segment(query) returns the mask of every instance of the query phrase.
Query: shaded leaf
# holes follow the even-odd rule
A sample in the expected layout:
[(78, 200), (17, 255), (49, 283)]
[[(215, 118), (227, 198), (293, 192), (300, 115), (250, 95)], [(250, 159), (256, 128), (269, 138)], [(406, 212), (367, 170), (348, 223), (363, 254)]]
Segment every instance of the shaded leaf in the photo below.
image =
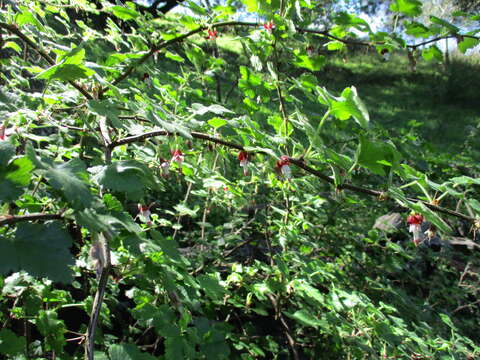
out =
[(14, 333), (11, 330), (3, 328), (5, 329), (0, 330), (0, 354), (8, 355), (12, 356), (23, 352), (26, 345), (26, 341), (25, 337), (19, 337)]
[(128, 344), (122, 343), (124, 344), (114, 344), (109, 347), (109, 352), (110, 360), (155, 360), (156, 358), (152, 356), (147, 353), (141, 352), (138, 347), (132, 344)]
[(0, 273), (5, 274), (11, 271), (17, 271), (24, 270), (33, 276), (42, 277), (46, 277), (56, 281), (67, 283), (71, 281), (73, 272), (69, 267), (74, 264), (74, 259), (69, 250), (72, 242), (69, 234), (61, 227), (59, 222), (52, 222), (43, 224), (22, 223), (18, 225), (14, 238), (8, 238), (0, 237)]
[(24, 157), (13, 160), (7, 167), (0, 167), (0, 200), (7, 202), (15, 200), (23, 194), (24, 190), (30, 182), (31, 178), (31, 172), (33, 169), (33, 164), (27, 157)]

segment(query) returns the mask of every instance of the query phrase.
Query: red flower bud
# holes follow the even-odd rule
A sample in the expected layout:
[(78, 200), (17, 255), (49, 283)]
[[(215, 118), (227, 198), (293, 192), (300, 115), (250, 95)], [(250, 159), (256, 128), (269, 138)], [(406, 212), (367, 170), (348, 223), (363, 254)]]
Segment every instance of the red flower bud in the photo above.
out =
[(240, 151), (238, 155), (238, 160), (241, 161), (248, 160), (248, 153), (244, 151)]
[(284, 155), (282, 155), (280, 159), (281, 160), (278, 160), (276, 164), (276, 168), (277, 172), (286, 179), (289, 180), (291, 179), (291, 170), (289, 164), (290, 166), (290, 160), (288, 156)]
[(272, 30), (274, 27), (274, 23), (271, 21), (264, 23), (263, 26), (266, 31), (272, 31)]
[(182, 151), (177, 149), (175, 150), (171, 150), (172, 157), (171, 162), (176, 162), (178, 165), (180, 172), (182, 172), (182, 164), (184, 157)]
[(247, 176), (248, 174), (248, 163), (249, 157), (248, 153), (244, 151), (240, 151), (238, 155), (238, 159), (240, 162), (240, 166), (244, 168), (244, 175)]
[(151, 214), (150, 210), (150, 206), (146, 205), (143, 205), (139, 203), (137, 206), (139, 211), (137, 215), (137, 217), (140, 217), (140, 219), (149, 225), (152, 225), (152, 222), (150, 218)]
[(411, 225), (418, 225), (422, 224), (424, 219), (422, 215), (418, 214), (412, 214), (407, 217), (407, 223)]
[(208, 37), (207, 35), (206, 39), (211, 40), (213, 40), (217, 38), (218, 36), (218, 31), (216, 30), (210, 30), (209, 28), (208, 33)]

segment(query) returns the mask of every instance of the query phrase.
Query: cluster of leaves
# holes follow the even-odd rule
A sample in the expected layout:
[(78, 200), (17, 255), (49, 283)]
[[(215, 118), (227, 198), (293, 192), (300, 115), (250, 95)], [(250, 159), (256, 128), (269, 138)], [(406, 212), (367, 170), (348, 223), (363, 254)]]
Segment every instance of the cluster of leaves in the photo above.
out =
[[(307, 44), (322, 44), (330, 52), (345, 51), (360, 30), (369, 38), (359, 43), (378, 49), (418, 49), (396, 35), (372, 32), (367, 22), (353, 14), (339, 13), (334, 17), (336, 25), (328, 31), (309, 28), (315, 19), (314, 4), (306, 0), (265, 1), (245, 0), (246, 9), (264, 19), (260, 24), (232, 20), (236, 9), (228, 4), (207, 9), (188, 2), (192, 14), (154, 18), (137, 10), (135, 4), (95, 6), (86, 1), (24, 1), (19, 5), (7, 3), (0, 11), (2, 43), (0, 108), (1, 118), (0, 166), (2, 213), (0, 233), (0, 353), (15, 358), (81, 358), (97, 285), (95, 267), (109, 271), (102, 257), (89, 258), (99, 239), (107, 240), (112, 267), (95, 339), (97, 359), (247, 359), (259, 357), (324, 358), (474, 358), (480, 354), (474, 316), (480, 313), (471, 300), (480, 290), (474, 286), (478, 259), (472, 257), (459, 282), (458, 261), (448, 250), (435, 257), (435, 270), (425, 282), (426, 267), (432, 267), (429, 251), (385, 241), (377, 231), (367, 232), (375, 216), (387, 210), (385, 203), (365, 196), (380, 195), (425, 216), (445, 236), (453, 231), (437, 202), (470, 215), (454, 214), (470, 221), (480, 213), (480, 202), (472, 196), (480, 182), (474, 172), (461, 176), (453, 171), (441, 179), (439, 172), (419, 171), (414, 144), (393, 136), (373, 121), (353, 84), (336, 95), (322, 86), (321, 76), (328, 56), (313, 52)], [(466, 33), (439, 18), (427, 27), (407, 17), (418, 15), (422, 5), (416, 0), (396, 0), (391, 9), (406, 15), (406, 34), (427, 39), (457, 36), (462, 51), (477, 45), (479, 28)], [(106, 28), (98, 30), (90, 20), (100, 13), (107, 16)], [(436, 52), (434, 43), (422, 53), (427, 60)]]

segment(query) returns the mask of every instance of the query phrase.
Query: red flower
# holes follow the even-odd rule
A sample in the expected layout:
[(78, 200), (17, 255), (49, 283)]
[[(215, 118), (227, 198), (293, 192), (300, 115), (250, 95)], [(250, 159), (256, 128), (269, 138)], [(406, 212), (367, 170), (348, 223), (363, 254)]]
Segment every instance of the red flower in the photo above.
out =
[(9, 136), (16, 131), (17, 131), (17, 128), (15, 127), (7, 128), (4, 123), (3, 125), (0, 125), (0, 141), (5, 141), (7, 138)]
[(416, 213), (409, 215), (407, 218), (407, 222), (409, 225), (409, 232), (413, 233), (413, 241), (416, 246), (418, 246), (423, 239), (424, 235), (422, 232), (421, 225), (423, 223), (424, 219), (422, 215), (420, 214), (414, 214)]
[(171, 150), (172, 158), (170, 161), (171, 162), (176, 162), (178, 165), (180, 173), (182, 173), (182, 163), (184, 159), (184, 156), (181, 150), (175, 149), (177, 150)]
[(290, 161), (288, 156), (284, 155), (282, 155), (280, 159), (280, 160), (277, 161), (276, 165), (276, 169), (285, 179), (290, 180), (292, 176), (291, 175)]
[(216, 30), (210, 30), (209, 28), (208, 33), (208, 37), (207, 35), (206, 39), (211, 40), (213, 40), (217, 38), (218, 36), (218, 31)]
[(240, 166), (244, 168), (244, 175), (247, 176), (248, 174), (248, 167), (249, 157), (248, 153), (244, 151), (240, 151), (238, 155), (238, 159), (240, 162)]
[(139, 218), (148, 225), (152, 225), (152, 222), (150, 218), (151, 214), (150, 210), (150, 206), (146, 205), (143, 205), (139, 203), (137, 206), (138, 206), (138, 211), (137, 217), (141, 217)]
[(270, 31), (271, 32), (274, 27), (274, 23), (271, 21), (264, 23), (263, 26), (266, 31)]
[(412, 214), (407, 217), (407, 223), (410, 225), (414, 224), (412, 225), (422, 224), (424, 219), (422, 215), (420, 214)]

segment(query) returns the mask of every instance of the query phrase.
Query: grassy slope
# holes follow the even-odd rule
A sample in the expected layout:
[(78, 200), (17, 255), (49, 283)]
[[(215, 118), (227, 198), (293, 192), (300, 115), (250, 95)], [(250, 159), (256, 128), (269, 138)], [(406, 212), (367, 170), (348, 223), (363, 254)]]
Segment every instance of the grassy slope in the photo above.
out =
[[(464, 147), (466, 139), (476, 129), (480, 119), (480, 93), (477, 88), (480, 83), (479, 65), (475, 58), (455, 57), (448, 69), (441, 65), (420, 60), (416, 74), (411, 72), (406, 56), (395, 56), (388, 62), (383, 62), (378, 55), (372, 53), (368, 55), (359, 55), (348, 58), (346, 62), (338, 58), (330, 60), (322, 75), (326, 87), (340, 91), (346, 86), (355, 85), (368, 108), (373, 122), (377, 122), (398, 133), (403, 128), (417, 127), (420, 135), (435, 146), (437, 151), (450, 151), (457, 152)], [(480, 149), (477, 145), (476, 150)]]

